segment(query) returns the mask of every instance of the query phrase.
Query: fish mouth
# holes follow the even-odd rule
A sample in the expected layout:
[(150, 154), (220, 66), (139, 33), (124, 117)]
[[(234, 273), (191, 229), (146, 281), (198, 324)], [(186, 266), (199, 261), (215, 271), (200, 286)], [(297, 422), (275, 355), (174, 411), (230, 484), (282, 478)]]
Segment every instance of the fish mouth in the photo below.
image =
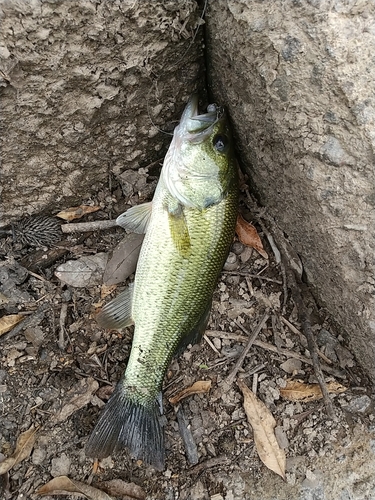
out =
[(223, 109), (214, 104), (210, 104), (207, 108), (207, 112), (199, 115), (198, 100), (198, 96), (194, 94), (189, 100), (182, 115), (179, 126), (180, 131), (184, 137), (192, 142), (202, 142), (207, 136), (211, 134), (213, 126), (223, 117)]

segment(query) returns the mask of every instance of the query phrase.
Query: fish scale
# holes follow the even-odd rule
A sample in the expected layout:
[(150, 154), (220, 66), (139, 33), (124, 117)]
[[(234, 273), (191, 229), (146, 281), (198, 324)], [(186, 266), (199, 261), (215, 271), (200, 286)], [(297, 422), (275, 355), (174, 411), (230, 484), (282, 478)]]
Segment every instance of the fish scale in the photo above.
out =
[(140, 459), (162, 471), (165, 463), (164, 433), (161, 418), (160, 395), (164, 378), (171, 359), (189, 343), (199, 341), (208, 321), (213, 292), (233, 239), (238, 206), (238, 176), (228, 124), (221, 109), (211, 104), (206, 114), (198, 115), (198, 98), (193, 96), (187, 104), (164, 161), (159, 181), (152, 202), (133, 207), (117, 218), (117, 223), (125, 229), (145, 234), (133, 284), (104, 307), (98, 317), (99, 324), (107, 328), (122, 328), (134, 322), (135, 326), (131, 352), (125, 372), (104, 409), (86, 445), (86, 455), (98, 458), (103, 458), (123, 448), (127, 448), (133, 458)]

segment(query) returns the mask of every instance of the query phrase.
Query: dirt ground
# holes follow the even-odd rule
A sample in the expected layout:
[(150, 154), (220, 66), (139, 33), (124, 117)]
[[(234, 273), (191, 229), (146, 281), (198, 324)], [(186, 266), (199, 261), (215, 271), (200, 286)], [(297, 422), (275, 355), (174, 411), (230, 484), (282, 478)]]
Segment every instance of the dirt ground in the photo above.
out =
[[(95, 465), (84, 453), (85, 443), (112, 388), (124, 370), (131, 348), (132, 328), (120, 332), (99, 329), (92, 313), (101, 299), (100, 279), (84, 287), (68, 286), (54, 275), (57, 266), (67, 260), (109, 252), (125, 235), (120, 228), (68, 236), (53, 249), (28, 247), (13, 241), (11, 235), (0, 240), (1, 315), (24, 313), (27, 318), (14, 329), (0, 337), (0, 461), (13, 454), (18, 436), (33, 426), (38, 429), (32, 452), (0, 478), (0, 499), (37, 499), (36, 489), (61, 474), (91, 485), (110, 479), (120, 479), (142, 486), (148, 499), (187, 500), (293, 499), (300, 500), (375, 500), (375, 425), (373, 401), (368, 381), (323, 310), (309, 304), (313, 328), (322, 355), (326, 360), (321, 359), (327, 382), (336, 381), (347, 388), (345, 392), (332, 396), (336, 419), (328, 419), (322, 400), (302, 402), (285, 399), (279, 393), (290, 377), (308, 383), (316, 382), (304, 336), (300, 332), (296, 309), (289, 294), (285, 297), (285, 278), (265, 235), (257, 225), (270, 260), (266, 260), (255, 251), (235, 242), (215, 293), (208, 329), (200, 344), (189, 348), (171, 364), (165, 383), (163, 404), (166, 418), (166, 471), (158, 472), (129, 458), (125, 452), (107, 458)], [(245, 345), (248, 337), (265, 313), (270, 317), (246, 357), (238, 374), (267, 406), (276, 420), (276, 435), (287, 456), (286, 481), (267, 469), (258, 458), (252, 431), (244, 411), (242, 394), (236, 383), (228, 384), (226, 380)], [(90, 200), (82, 200), (85, 204), (102, 206), (101, 210), (82, 219), (86, 221), (112, 218), (129, 206), (144, 200), (134, 191), (124, 199), (120, 188), (113, 179)], [(211, 392), (187, 397), (177, 406), (172, 406), (167, 399), (199, 380), (211, 381)], [(187, 451), (180, 430), (191, 431), (193, 439)], [(242, 199), (241, 211), (249, 221), (253, 216)]]

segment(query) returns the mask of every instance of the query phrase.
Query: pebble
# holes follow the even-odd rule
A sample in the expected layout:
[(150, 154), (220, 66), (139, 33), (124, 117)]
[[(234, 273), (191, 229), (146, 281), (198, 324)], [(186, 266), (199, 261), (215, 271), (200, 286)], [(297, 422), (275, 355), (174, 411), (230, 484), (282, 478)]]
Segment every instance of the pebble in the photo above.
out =
[(280, 448), (285, 449), (287, 449), (289, 446), (289, 441), (285, 432), (282, 426), (276, 426), (274, 432), (275, 432), (275, 436), (280, 447)]
[(287, 373), (292, 374), (296, 371), (298, 372), (301, 370), (302, 364), (300, 360), (294, 358), (290, 358), (283, 362), (279, 367)]
[(345, 409), (346, 410), (352, 413), (359, 413), (364, 414), (370, 409), (372, 402), (368, 395), (363, 395), (354, 398), (344, 407)]
[(53, 477), (56, 477), (65, 475), (69, 475), (71, 462), (70, 458), (64, 453), (62, 453), (60, 457), (52, 459), (51, 464), (51, 470), (50, 472)]
[(232, 271), (236, 269), (237, 269), (238, 263), (236, 254), (232, 252), (230, 252), (224, 265), (224, 270), (228, 271)]
[(243, 251), (241, 252), (240, 257), (241, 262), (244, 263), (248, 262), (248, 261), (251, 257), (253, 252), (252, 248), (248, 247), (245, 247)]
[(32, 456), (32, 460), (33, 464), (37, 465), (41, 465), (43, 462), (46, 456), (46, 452), (45, 448), (41, 447), (37, 447), (39, 448), (35, 448), (33, 453)]
[(234, 254), (239, 255), (242, 253), (245, 247), (244, 246), (240, 241), (235, 241), (232, 245), (231, 249)]
[(209, 498), (207, 494), (207, 490), (206, 489), (201, 481), (197, 481), (192, 487), (190, 493), (190, 498), (192, 498), (196, 500), (206, 500)]

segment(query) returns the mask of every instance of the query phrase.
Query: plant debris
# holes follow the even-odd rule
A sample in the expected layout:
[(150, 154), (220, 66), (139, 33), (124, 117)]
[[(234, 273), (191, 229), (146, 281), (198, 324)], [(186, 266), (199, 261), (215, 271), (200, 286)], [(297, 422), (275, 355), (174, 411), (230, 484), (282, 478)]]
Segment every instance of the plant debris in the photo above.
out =
[[(285, 387), (280, 388), (280, 393), (282, 397), (291, 401), (295, 401), (306, 402), (319, 400), (323, 398), (323, 395), (319, 384), (307, 384), (302, 381), (298, 380), (288, 380)], [(335, 381), (331, 381), (326, 384), (328, 392), (334, 394), (340, 394), (346, 391), (347, 388)]]
[(240, 241), (244, 244), (250, 247), (255, 249), (263, 258), (268, 259), (268, 253), (264, 250), (262, 242), (255, 227), (250, 223), (248, 222), (239, 214), (237, 218), (236, 231)]
[(1, 462), (0, 463), (0, 476), (4, 474), (19, 463), (29, 457), (34, 446), (36, 438), (36, 433), (38, 428), (31, 427), (31, 428), (21, 434), (18, 438), (16, 443), (16, 447), (12, 455)]
[(257, 398), (253, 392), (249, 389), (243, 381), (237, 381), (238, 385), (243, 393), (244, 399), (244, 408), (248, 419), (253, 429), (254, 435), (254, 440), (258, 454), (263, 463), (270, 469), (279, 475), (285, 480), (286, 457), (284, 450), (281, 449), (276, 439), (274, 431), (276, 425), (276, 421), (264, 403)]
[(24, 317), (26, 316), (19, 314), (12, 314), (10, 315), (4, 316), (0, 318), (0, 336), (10, 331), (19, 323), (26, 318)]
[(197, 381), (189, 387), (184, 389), (174, 396), (169, 398), (169, 402), (174, 405), (176, 405), (183, 399), (194, 394), (201, 394), (209, 392), (211, 385), (211, 380), (200, 380), (202, 381)]
[(94, 206), (80, 205), (82, 206), (72, 207), (68, 208), (56, 214), (56, 216), (62, 219), (67, 221), (71, 221), (77, 219), (79, 219), (86, 215), (97, 211), (101, 209), (101, 207), (99, 206)]

